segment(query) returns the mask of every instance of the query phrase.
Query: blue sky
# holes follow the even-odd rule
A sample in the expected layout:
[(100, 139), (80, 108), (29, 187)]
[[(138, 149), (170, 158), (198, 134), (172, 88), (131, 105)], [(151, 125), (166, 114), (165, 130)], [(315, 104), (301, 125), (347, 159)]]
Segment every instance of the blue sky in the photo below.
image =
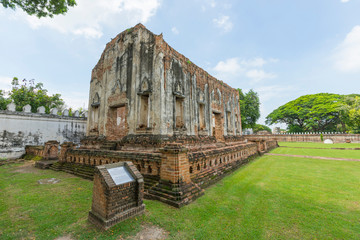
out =
[(12, 77), (32, 79), (42, 83), (52, 93), (60, 93), (69, 107), (87, 107), (91, 71), (97, 62), (107, 42), (124, 30), (140, 22), (156, 34), (163, 33), (165, 40), (174, 48), (214, 76), (224, 81), (233, 87), (245, 90), (253, 89), (259, 93), (261, 104), (261, 118), (258, 122), (263, 123), (266, 115), (279, 106), (302, 95), (323, 92), (327, 92), (343, 94), (360, 93), (360, 0), (271, 0), (226, 1), (212, 0), (173, 1), (158, 0), (77, 0), (78, 5), (63, 16), (40, 19), (26, 15), (23, 11), (0, 8), (0, 89), (9, 89)]

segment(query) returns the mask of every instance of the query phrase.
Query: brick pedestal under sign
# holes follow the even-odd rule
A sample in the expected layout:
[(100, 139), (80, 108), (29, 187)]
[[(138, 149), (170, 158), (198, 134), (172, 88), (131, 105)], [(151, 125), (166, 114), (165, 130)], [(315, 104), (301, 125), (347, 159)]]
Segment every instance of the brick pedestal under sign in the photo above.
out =
[[(94, 177), (93, 197), (92, 206), (88, 219), (98, 227), (106, 230), (118, 223), (129, 218), (143, 213), (145, 209), (145, 205), (143, 203), (143, 194), (144, 184), (142, 176), (131, 162), (119, 162), (121, 163), (109, 164), (96, 167)], [(116, 175), (115, 171), (122, 173), (126, 173), (125, 180), (123, 176)]]

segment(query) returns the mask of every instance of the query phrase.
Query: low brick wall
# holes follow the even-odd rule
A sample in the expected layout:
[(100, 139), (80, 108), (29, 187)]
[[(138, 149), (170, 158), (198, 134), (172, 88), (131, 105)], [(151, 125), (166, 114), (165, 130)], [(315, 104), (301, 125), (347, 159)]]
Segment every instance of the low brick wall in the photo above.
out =
[[(58, 170), (62, 170), (83, 177), (91, 179), (94, 166), (119, 162), (130, 161), (134, 164), (144, 177), (145, 181), (145, 188), (151, 187), (160, 179), (161, 157), (161, 153), (137, 152), (112, 151), (106, 150), (73, 149), (69, 149), (63, 159), (60, 159), (59, 163), (55, 164), (51, 169)], [(190, 168), (188, 170), (193, 181), (203, 186), (207, 186), (217, 181), (218, 177), (240, 166), (247, 158), (258, 155), (257, 146), (255, 143), (249, 143), (245, 144), (241, 144), (214, 149), (187, 153)], [(276, 141), (268, 141), (275, 146)]]
[(225, 175), (230, 172), (236, 169), (242, 165), (248, 162), (249, 158), (258, 155), (257, 146), (255, 143), (248, 143), (235, 146), (211, 150), (195, 152), (189, 154), (189, 158), (190, 166), (189, 172), (190, 172), (192, 181), (196, 183), (202, 187), (206, 187), (212, 184), (220, 179)]
[(161, 149), (160, 152), (140, 151), (122, 151), (99, 149), (74, 149), (70, 147), (66, 151), (62, 153), (58, 163), (54, 164), (51, 168), (55, 170), (62, 170), (89, 179), (93, 179), (94, 170), (95, 166), (120, 162), (131, 161), (134, 165), (144, 177), (144, 192), (146, 198), (159, 200), (176, 207), (180, 207), (193, 201), (204, 193), (204, 188), (216, 182), (225, 176), (248, 162), (255, 157), (278, 146), (275, 140), (266, 141), (257, 139), (256, 142), (244, 142), (236, 141), (225, 144), (223, 143), (211, 148), (206, 147), (201, 150), (195, 147), (192, 151), (178, 143), (170, 144)]
[(25, 153), (28, 155), (39, 156), (43, 156), (44, 146), (36, 146), (29, 145), (25, 146)]
[(158, 175), (161, 161), (161, 153), (153, 153), (143, 152), (145, 153), (137, 152), (131, 152), (104, 150), (75, 149), (72, 149), (67, 151), (65, 158), (60, 160), (61, 162), (65, 162), (83, 165), (92, 166), (96, 166), (100, 165), (120, 162), (131, 161), (135, 165), (142, 175)]
[[(293, 134), (289, 135), (285, 134), (271, 134), (267, 135), (245, 135), (244, 137), (250, 141), (257, 139), (269, 140), (273, 139), (279, 142), (321, 142), (321, 139), (320, 134)], [(323, 134), (323, 139), (330, 139), (335, 143), (344, 143), (348, 142), (355, 143), (360, 143), (360, 134)]]

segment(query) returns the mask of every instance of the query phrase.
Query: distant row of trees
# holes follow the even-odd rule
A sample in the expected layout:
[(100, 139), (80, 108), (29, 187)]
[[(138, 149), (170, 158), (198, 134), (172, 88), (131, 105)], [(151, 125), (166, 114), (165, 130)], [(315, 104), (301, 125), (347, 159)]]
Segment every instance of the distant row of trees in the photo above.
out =
[(258, 94), (258, 93), (251, 89), (246, 93), (245, 93), (240, 89), (238, 89), (241, 115), (241, 125), (243, 130), (246, 129), (253, 129), (254, 134), (255, 133), (259, 131), (267, 131), (271, 133), (271, 129), (267, 126), (259, 124), (257, 124), (257, 122), (260, 117), (260, 100)]
[(288, 127), (288, 132), (333, 132), (337, 131), (353, 133), (360, 133), (360, 95), (358, 94), (345, 95), (325, 93), (321, 93), (317, 94), (307, 95), (302, 96), (279, 107), (269, 114), (266, 118), (266, 124), (270, 125), (278, 123), (285, 123)]
[[(14, 77), (12, 81), (12, 87), (11, 91), (7, 94), (2, 90), (0, 90), (0, 110), (6, 110), (7, 105), (12, 102), (14, 102), (16, 106), (16, 111), (22, 111), (23, 107), (28, 104), (31, 106), (31, 111), (35, 113), (38, 107), (43, 106), (45, 107), (45, 112), (50, 113), (50, 108), (56, 108), (61, 112), (65, 107), (65, 103), (60, 94), (49, 95), (47, 89), (45, 89), (42, 83), (37, 83), (33, 80), (28, 80), (24, 79), (20, 81), (17, 77)], [(69, 112), (70, 117), (73, 111), (70, 107)], [(81, 113), (85, 110), (81, 108), (77, 110)]]

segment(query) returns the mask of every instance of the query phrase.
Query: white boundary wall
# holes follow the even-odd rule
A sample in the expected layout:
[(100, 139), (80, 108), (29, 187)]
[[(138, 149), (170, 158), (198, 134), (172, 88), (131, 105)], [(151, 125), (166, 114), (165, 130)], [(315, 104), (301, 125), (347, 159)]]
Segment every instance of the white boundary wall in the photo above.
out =
[(50, 140), (56, 140), (60, 142), (60, 144), (66, 141), (71, 141), (76, 143), (80, 143), (80, 139), (84, 137), (86, 133), (86, 124), (87, 120), (85, 116), (79, 117), (61, 116), (53, 114), (7, 111), (0, 111), (0, 158), (16, 158), (25, 153), (25, 145), (41, 145)]

